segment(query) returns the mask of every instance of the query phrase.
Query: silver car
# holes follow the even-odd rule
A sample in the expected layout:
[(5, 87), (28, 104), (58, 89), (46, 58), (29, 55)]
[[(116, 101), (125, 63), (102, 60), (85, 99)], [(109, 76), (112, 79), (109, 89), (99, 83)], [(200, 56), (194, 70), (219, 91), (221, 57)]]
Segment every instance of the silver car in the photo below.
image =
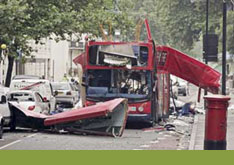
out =
[(79, 91), (72, 83), (66, 82), (54, 82), (53, 84), (52, 82), (52, 87), (55, 94), (56, 99), (56, 103), (59, 104), (69, 104), (73, 106), (79, 101)]

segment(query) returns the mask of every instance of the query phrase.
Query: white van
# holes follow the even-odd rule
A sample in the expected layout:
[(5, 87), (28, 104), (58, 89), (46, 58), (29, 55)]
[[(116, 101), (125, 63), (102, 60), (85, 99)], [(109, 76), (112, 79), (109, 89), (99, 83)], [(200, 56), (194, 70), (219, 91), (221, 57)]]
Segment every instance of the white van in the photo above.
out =
[(14, 91), (23, 90), (29, 90), (38, 92), (43, 97), (44, 101), (48, 101), (51, 112), (55, 110), (56, 102), (53, 92), (51, 84), (49, 80), (39, 79), (18, 79), (16, 80), (12, 80), (12, 81), (10, 85), (10, 92)]

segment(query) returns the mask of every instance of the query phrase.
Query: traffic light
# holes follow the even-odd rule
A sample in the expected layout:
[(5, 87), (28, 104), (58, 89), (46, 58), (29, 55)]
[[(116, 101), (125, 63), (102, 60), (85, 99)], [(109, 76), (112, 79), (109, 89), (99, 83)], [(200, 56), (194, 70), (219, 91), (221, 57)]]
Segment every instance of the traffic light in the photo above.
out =
[(218, 60), (218, 35), (214, 34), (207, 34), (209, 35), (204, 35), (203, 38), (203, 52), (204, 50), (203, 58), (207, 60), (207, 62), (217, 62)]

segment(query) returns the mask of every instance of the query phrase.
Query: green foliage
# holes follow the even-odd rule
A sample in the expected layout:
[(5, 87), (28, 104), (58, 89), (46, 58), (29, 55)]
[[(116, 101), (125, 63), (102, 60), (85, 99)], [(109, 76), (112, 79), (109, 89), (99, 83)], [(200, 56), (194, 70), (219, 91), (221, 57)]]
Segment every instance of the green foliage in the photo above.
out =
[[(98, 37), (102, 36), (100, 29), (100, 23), (106, 29), (112, 28), (112, 35), (115, 29), (119, 29), (125, 40), (134, 40), (137, 22), (141, 19), (148, 18), (150, 24), (153, 37), (157, 44), (165, 44), (174, 47), (183, 51), (189, 51), (193, 49), (195, 44), (200, 40), (205, 32), (206, 4), (205, 1), (197, 0), (145, 0), (141, 1), (135, 0), (87, 0), (85, 1), (71, 0), (0, 0), (0, 43), (4, 43), (8, 45), (10, 53), (8, 54), (15, 56), (17, 49), (21, 49), (25, 55), (29, 55), (32, 50), (27, 43), (30, 39), (39, 42), (43, 38), (53, 36), (57, 36), (57, 40), (69, 39), (70, 34), (76, 34), (89, 33), (94, 37)], [(222, 39), (222, 1), (218, 0), (210, 0), (209, 29), (211, 33), (217, 32)], [(229, 10), (228, 19), (228, 51), (234, 54), (234, 48), (233, 44), (234, 40), (234, 16), (233, 12)], [(146, 36), (145, 29), (142, 30), (141, 40), (145, 40)]]
[(157, 44), (167, 44), (182, 50), (191, 50), (195, 42), (199, 40), (202, 29), (202, 25), (204, 20), (198, 7), (198, 3), (193, 3), (189, 0), (165, 0), (161, 1), (157, 0), (146, 0), (142, 1), (132, 0), (122, 1), (120, 2), (124, 4), (130, 4), (128, 9), (124, 8), (129, 14), (132, 19), (137, 23), (137, 20), (146, 18), (149, 20), (153, 37), (156, 41)]
[(131, 24), (126, 13), (118, 11), (112, 0), (87, 0), (85, 1), (71, 0), (5, 0), (0, 0), (0, 44), (6, 44), (8, 47), (8, 60), (9, 62), (6, 80), (6, 86), (10, 85), (11, 76), (15, 57), (17, 57), (17, 52), (21, 51), (24, 55), (21, 61), (25, 60), (25, 56), (30, 56), (33, 50), (28, 43), (29, 41), (34, 40), (39, 44), (43, 38), (55, 38), (56, 41), (70, 39), (71, 34), (78, 34), (87, 33), (97, 37), (101, 36), (99, 26), (101, 23), (106, 27), (109, 23), (112, 27), (113, 31), (118, 28), (122, 31), (122, 34), (127, 34)]
[(78, 33), (88, 33), (96, 36), (100, 36), (100, 32), (99, 25), (102, 24), (106, 26), (111, 23), (113, 30), (117, 28), (123, 31), (123, 33), (127, 33), (127, 29), (130, 28), (131, 23), (128, 19), (127, 14), (123, 12), (117, 12), (113, 4), (112, 0), (89, 0), (85, 1), (69, 0), (6, 0), (0, 0), (0, 43), (4, 43), (8, 45), (11, 56), (16, 56), (16, 50), (21, 49), (25, 55), (29, 55), (32, 50), (28, 45), (28, 40), (34, 40), (39, 43), (41, 39), (53, 36), (56, 36), (58, 41), (68, 39), (71, 34)]
[[(150, 24), (153, 37), (156, 41), (157, 44), (165, 44), (176, 48), (186, 52), (191, 51), (194, 47), (197, 42), (201, 41), (203, 33), (205, 35), (206, 17), (206, 0), (146, 0), (142, 1), (132, 0), (120, 0), (119, 2), (122, 10), (125, 12), (127, 11), (130, 19), (131, 19), (136, 23), (140, 19), (148, 18)], [(222, 39), (222, 5), (223, 1), (217, 0), (210, 0), (209, 9), (209, 32), (212, 33), (219, 32), (219, 38)], [(229, 11), (228, 24), (228, 49), (230, 52), (234, 52), (233, 40), (234, 32), (233, 28), (234, 24), (233, 20), (232, 11)], [(144, 40), (146, 34), (142, 34), (145, 35), (140, 39)]]
[[(230, 54), (234, 55), (234, 21), (233, 23), (234, 17), (234, 11), (228, 11), (227, 16), (227, 50)], [(219, 42), (220, 42), (219, 46), (219, 50), (222, 50), (222, 41), (223, 25), (222, 26), (223, 21), (222, 18), (220, 18), (219, 23), (220, 23), (220, 27), (216, 29), (216, 33), (219, 34), (220, 38), (219, 36)]]

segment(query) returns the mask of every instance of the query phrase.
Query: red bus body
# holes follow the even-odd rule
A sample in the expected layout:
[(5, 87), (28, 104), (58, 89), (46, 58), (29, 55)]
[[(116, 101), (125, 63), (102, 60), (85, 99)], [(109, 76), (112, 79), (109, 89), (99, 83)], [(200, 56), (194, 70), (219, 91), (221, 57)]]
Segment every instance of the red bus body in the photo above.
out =
[[(109, 100), (120, 97), (127, 98), (128, 100), (129, 114), (127, 119), (135, 121), (145, 121), (156, 122), (160, 117), (168, 115), (169, 104), (169, 90), (162, 90), (160, 94), (164, 97), (168, 97), (160, 105), (164, 108), (159, 111), (158, 100), (158, 93), (157, 86), (162, 83), (164, 88), (168, 89), (169, 79), (169, 74), (165, 73), (161, 74), (163, 77), (162, 81), (157, 81), (157, 75), (156, 71), (157, 66), (156, 61), (156, 48), (152, 40), (146, 43), (133, 42), (129, 43), (121, 42), (97, 42), (91, 41), (86, 44), (86, 52), (73, 61), (82, 65), (83, 71), (83, 82), (85, 85), (85, 91), (86, 97), (85, 106), (89, 106), (100, 102)], [(147, 59), (143, 65), (133, 65), (129, 68), (126, 66), (115, 66), (107, 65), (91, 64), (92, 56), (96, 56), (96, 52), (92, 49), (103, 47), (105, 48), (105, 46), (122, 47), (126, 46), (135, 49), (143, 50), (145, 58)], [(107, 78), (108, 77), (113, 76), (113, 73), (121, 72), (122, 76), (127, 73), (126, 77), (134, 75), (135, 77), (139, 76), (136, 83), (139, 85), (146, 84), (148, 89), (144, 89), (148, 91), (143, 94), (138, 94), (137, 90), (133, 91), (128, 91), (120, 93), (112, 97), (112, 93), (106, 94), (110, 97), (100, 96), (99, 98), (99, 94), (106, 90), (106, 91), (110, 91), (110, 84), (102, 79), (103, 83), (96, 86), (89, 82), (96, 78), (91, 79), (90, 81), (90, 77), (101, 76), (98, 72), (99, 71), (101, 75), (103, 71)], [(96, 98), (90, 97), (89, 93), (91, 93), (93, 92), (98, 95)], [(117, 78), (112, 81), (120, 81)], [(131, 85), (134, 85), (135, 79)], [(120, 75), (114, 74), (115, 77)], [(140, 52), (138, 56), (141, 56)], [(111, 81), (111, 79), (105, 78), (107, 79)], [(103, 84), (107, 84), (106, 86)], [(100, 89), (97, 88), (100, 87)]]

